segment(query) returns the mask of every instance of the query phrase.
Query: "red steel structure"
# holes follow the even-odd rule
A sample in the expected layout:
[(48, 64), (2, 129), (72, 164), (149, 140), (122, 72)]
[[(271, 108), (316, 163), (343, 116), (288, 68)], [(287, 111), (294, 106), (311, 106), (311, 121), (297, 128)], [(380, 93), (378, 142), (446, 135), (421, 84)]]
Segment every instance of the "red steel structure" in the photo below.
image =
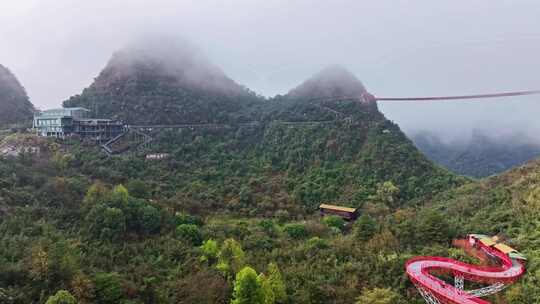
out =
[[(518, 280), (526, 271), (525, 264), (526, 258), (513, 249), (501, 243), (497, 243), (498, 239), (472, 233), (461, 246), (469, 253), (493, 265), (489, 266), (472, 265), (448, 258), (438, 257), (416, 257), (407, 261), (405, 266), (407, 274), (427, 303), (434, 304), (490, 304), (485, 300), (481, 299), (481, 297), (496, 293)], [(464, 290), (464, 281), (487, 284), (487, 287), (468, 291)], [(454, 285), (448, 283), (434, 275), (454, 275)]]

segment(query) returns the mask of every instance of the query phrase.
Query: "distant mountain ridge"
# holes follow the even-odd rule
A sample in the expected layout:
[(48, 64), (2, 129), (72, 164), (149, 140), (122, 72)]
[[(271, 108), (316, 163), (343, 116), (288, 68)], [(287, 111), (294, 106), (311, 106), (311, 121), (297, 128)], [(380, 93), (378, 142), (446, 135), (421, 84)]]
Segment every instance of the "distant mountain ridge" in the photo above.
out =
[(420, 150), (430, 159), (456, 173), (479, 178), (494, 175), (524, 164), (527, 162), (540, 157), (540, 143), (536, 143), (532, 140), (529, 141), (521, 139), (525, 136), (518, 134), (504, 137), (494, 138), (487, 135), (483, 132), (476, 130), (468, 142), (457, 142), (447, 143), (443, 141), (436, 135), (427, 133), (419, 133), (413, 136), (413, 140)]
[(25, 89), (20, 83), (16, 77), (9, 69), (2, 65), (0, 65), (0, 126), (30, 121), (34, 111), (34, 107), (30, 101)]

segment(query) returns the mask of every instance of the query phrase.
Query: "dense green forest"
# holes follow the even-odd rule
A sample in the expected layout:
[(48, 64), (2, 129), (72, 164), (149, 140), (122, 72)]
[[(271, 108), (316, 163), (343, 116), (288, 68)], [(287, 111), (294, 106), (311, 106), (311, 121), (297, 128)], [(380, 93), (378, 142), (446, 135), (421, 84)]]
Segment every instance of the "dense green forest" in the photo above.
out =
[[(452, 239), (474, 232), (503, 235), (528, 256), (529, 275), (493, 300), (497, 303), (534, 303), (538, 301), (538, 198), (540, 165), (534, 163), (501, 176), (480, 182), (443, 180), (439, 186), (447, 189), (409, 199), (406, 185), (388, 175), (388, 182), (376, 183), (363, 194), (348, 191), (362, 186), (348, 183), (370, 173), (355, 171), (335, 160), (315, 159), (307, 172), (292, 165), (305, 160), (287, 157), (289, 150), (275, 163), (255, 147), (246, 154), (224, 153), (226, 149), (243, 144), (225, 140), (222, 147), (215, 147), (216, 134), (174, 135), (180, 143), (162, 142), (177, 147), (173, 158), (163, 161), (144, 161), (141, 157), (145, 151), (108, 158), (98, 151), (75, 143), (69, 144), (40, 141), (40, 155), (25, 154), (0, 161), (0, 300), (4, 303), (115, 303), (228, 303), (233, 299), (249, 298), (252, 302), (238, 301), (234, 303), (371, 303), (376, 299), (387, 299), (386, 303), (423, 303), (404, 274), (404, 262), (414, 255), (449, 256), (468, 260), (464, 253), (450, 246)], [(315, 211), (319, 201), (341, 201), (361, 208), (361, 218), (351, 225), (333, 217), (321, 219)], [(307, 135), (314, 130), (301, 128), (289, 132)], [(16, 142), (21, 135), (11, 135), (2, 142)], [(186, 137), (192, 138), (192, 144), (181, 143)], [(284, 131), (278, 125), (272, 132)], [(254, 294), (262, 300), (258, 302), (252, 298)]]
[[(427, 246), (419, 240), (401, 245), (390, 223), (396, 210), (409, 210), (402, 214), (413, 231), (437, 225), (446, 225), (446, 220), (436, 213), (425, 218), (427, 222), (415, 220), (415, 206), (440, 192), (468, 182), (431, 164), (394, 124), (385, 119), (374, 104), (363, 104), (356, 101), (313, 102), (307, 99), (282, 96), (260, 106), (258, 124), (251, 126), (234, 125), (224, 129), (180, 129), (149, 133), (155, 138), (152, 146), (109, 158), (96, 148), (77, 141), (58, 142), (15, 134), (4, 138), (2, 144), (16, 146), (29, 141), (40, 147), (40, 154), (22, 153), (19, 157), (2, 160), (0, 193), (2, 246), (1, 294), (7, 303), (47, 302), (66, 297), (84, 303), (226, 303), (250, 293), (240, 288), (244, 280), (260, 291), (266, 303), (353, 303), (359, 297), (375, 297), (381, 293), (393, 301), (405, 301), (405, 294), (416, 295), (403, 273), (403, 264), (416, 248)], [(323, 201), (361, 208), (363, 216), (355, 225), (346, 224), (339, 218), (318, 218), (317, 207)], [(443, 252), (453, 234), (449, 232), (427, 244), (437, 244), (435, 252)], [(172, 157), (161, 161), (145, 161), (144, 155), (151, 152), (167, 152)], [(209, 287), (200, 290), (201, 282)]]
[[(176, 142), (164, 139), (163, 144), (177, 147), (173, 158), (163, 162), (145, 162), (137, 153), (109, 158), (97, 151), (73, 143), (72, 147), (42, 141), (40, 155), (21, 154), (17, 159), (2, 160), (1, 165), (1, 222), (2, 294), (6, 303), (44, 302), (60, 290), (66, 290), (80, 302), (95, 303), (228, 303), (233, 295), (236, 276), (244, 266), (249, 266), (269, 280), (278, 280), (284, 289), (276, 299), (276, 303), (352, 303), (364, 289), (366, 294), (385, 287), (385, 292), (400, 298), (411, 291), (403, 272), (403, 263), (415, 249), (438, 243), (436, 252), (443, 252), (453, 234), (449, 232), (435, 238), (426, 235), (427, 244), (420, 240), (400, 242), (398, 236), (404, 229), (395, 230), (390, 223), (397, 210), (411, 232), (448, 224), (439, 214), (431, 214), (421, 221), (415, 221), (415, 207), (400, 209), (413, 197), (419, 198), (432, 193), (414, 192), (403, 182), (399, 168), (380, 167), (385, 163), (376, 163), (376, 168), (360, 170), (331, 154), (307, 154), (313, 145), (302, 143), (303, 152), (294, 151), (299, 148), (276, 145), (275, 151), (259, 148), (268, 145), (268, 141), (295, 136), (310, 139), (323, 138), (320, 129), (304, 128), (285, 129), (281, 126), (270, 126), (261, 143), (241, 155), (241, 143), (220, 134), (175, 134)], [(324, 201), (341, 202), (362, 208), (364, 216), (354, 225), (347, 225), (338, 218), (320, 219), (316, 212), (317, 204)], [(370, 143), (390, 154), (392, 136), (390, 132), (389, 138)], [(452, 179), (447, 177), (436, 184), (438, 188), (450, 188)], [(19, 134), (3, 140), (13, 142)], [(392, 177), (377, 170), (396, 173)], [(376, 180), (379, 174), (388, 181)], [(191, 137), (192, 143), (181, 143)], [(210, 287), (201, 290), (200, 283)], [(427, 184), (432, 175), (422, 181)]]
[[(270, 123), (265, 129), (163, 132), (154, 150), (172, 152), (173, 158), (159, 162), (147, 162), (141, 157), (146, 151), (108, 158), (96, 150), (76, 143), (62, 144), (40, 140), (40, 155), (21, 154), (17, 159), (4, 159), (1, 163), (0, 193), (2, 246), (1, 294), (5, 303), (43, 302), (64, 289), (81, 303), (228, 303), (235, 294), (236, 273), (248, 265), (254, 270), (256, 287), (271, 279), (281, 288), (276, 303), (353, 303), (357, 298), (386, 297), (392, 303), (421, 303), (403, 273), (403, 263), (411, 256), (423, 254), (463, 257), (461, 252), (450, 248), (450, 241), (471, 231), (508, 236), (530, 257), (532, 274), (505, 295), (515, 303), (534, 303), (525, 294), (534, 297), (536, 291), (535, 263), (537, 191), (538, 166), (533, 165), (484, 182), (469, 182), (445, 176), (432, 192), (413, 192), (418, 186), (410, 187), (400, 175), (411, 170), (420, 178), (423, 170), (414, 171), (418, 158), (405, 170), (406, 162), (391, 159), (391, 155), (419, 155), (409, 144), (405, 150), (395, 143), (403, 140), (399, 129), (387, 121), (366, 135), (364, 147), (373, 146), (380, 154), (353, 146), (355, 140), (344, 136), (351, 131), (344, 125), (323, 128), (311, 126), (294, 127)], [(318, 203), (324, 201), (338, 202), (361, 208), (363, 216), (352, 226), (336, 218), (320, 219), (314, 212)], [(335, 152), (317, 149), (321, 140), (332, 134), (339, 140)], [(347, 159), (376, 161), (371, 170), (368, 162), (357, 167)], [(18, 142), (22, 135), (13, 135), (3, 139), (3, 143)], [(295, 146), (277, 142), (290, 138), (290, 143), (303, 139)], [(420, 183), (427, 186), (434, 176), (427, 176)], [(374, 155), (384, 155), (388, 166)], [(210, 285), (205, 289), (198, 288), (201, 283)], [(241, 270), (247, 277), (254, 272)], [(260, 138), (260, 143), (252, 143), (253, 138)]]
[[(335, 66), (318, 74), (284, 96), (265, 99), (238, 85), (189, 50), (179, 62), (162, 61), (165, 55), (128, 50), (116, 54), (90, 88), (63, 103), (67, 106), (86, 106), (97, 116), (122, 119), (131, 124), (167, 124), (194, 123), (201, 126), (188, 128), (147, 128), (145, 135), (154, 138), (150, 145), (136, 146), (127, 135), (120, 144), (132, 148), (121, 154), (108, 156), (97, 145), (73, 138), (62, 141), (18, 133), (0, 135), (0, 148), (7, 147), (18, 156), (0, 156), (0, 303), (227, 303), (240, 304), (305, 303), (418, 304), (424, 302), (404, 273), (405, 260), (418, 255), (448, 256), (472, 262), (464, 252), (451, 246), (452, 240), (473, 233), (498, 234), (529, 256), (529, 274), (507, 291), (490, 298), (496, 303), (540, 303), (540, 276), (538, 242), (540, 199), (540, 165), (535, 163), (491, 179), (474, 181), (451, 173), (427, 160), (397, 126), (381, 114), (376, 103), (343, 98), (330, 100), (319, 97), (358, 95), (366, 93), (362, 84), (348, 72)], [(317, 208), (321, 202), (359, 208), (361, 217), (349, 223), (336, 216), (320, 217)], [(146, 160), (148, 153), (165, 153), (168, 157), (158, 160)]]

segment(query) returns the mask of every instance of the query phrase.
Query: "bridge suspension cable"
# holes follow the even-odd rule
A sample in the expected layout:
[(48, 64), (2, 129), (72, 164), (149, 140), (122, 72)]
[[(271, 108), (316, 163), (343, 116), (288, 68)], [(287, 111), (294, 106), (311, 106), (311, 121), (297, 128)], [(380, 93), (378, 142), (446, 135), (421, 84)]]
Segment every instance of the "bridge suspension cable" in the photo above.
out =
[(540, 95), (540, 90), (530, 90), (526, 91), (517, 91), (497, 93), (482, 94), (464, 95), (437, 96), (417, 97), (378, 97), (368, 93), (365, 93), (360, 96), (340, 96), (316, 98), (311, 99), (311, 101), (325, 102), (332, 101), (357, 100), (362, 102), (377, 101), (399, 102), (416, 101), (437, 101), (460, 100), (483, 99), (509, 97), (514, 97), (532, 95)]
[(533, 90), (529, 91), (522, 91), (508, 92), (488, 94), (463, 95), (449, 96), (441, 96), (419, 97), (374, 97), (375, 100), (380, 101), (432, 101), (455, 100), (480, 99), (491, 98), (512, 97), (517, 96), (536, 95), (540, 94), (540, 90)]

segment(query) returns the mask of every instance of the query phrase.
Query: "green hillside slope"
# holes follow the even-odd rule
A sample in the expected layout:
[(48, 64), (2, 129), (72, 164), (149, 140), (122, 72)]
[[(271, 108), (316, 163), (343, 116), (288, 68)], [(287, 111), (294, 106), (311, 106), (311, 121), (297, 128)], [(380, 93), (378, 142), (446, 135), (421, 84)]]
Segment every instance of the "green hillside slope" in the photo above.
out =
[[(136, 65), (128, 64), (127, 74), (105, 71), (100, 78), (115, 80), (103, 83), (99, 80), (65, 105), (86, 106), (106, 115), (135, 123), (173, 124), (189, 122), (217, 124), (177, 129), (139, 129), (154, 139), (151, 145), (109, 157), (99, 150), (73, 141), (48, 146), (38, 154), (22, 154), (17, 157), (0, 157), (0, 303), (44, 303), (48, 299), (70, 294), (80, 303), (231, 303), (238, 277), (255, 277), (255, 291), (269, 303), (352, 303), (381, 294), (394, 304), (421, 303), (403, 273), (403, 265), (407, 258), (419, 254), (448, 254), (448, 247), (457, 230), (448, 218), (425, 207), (441, 194), (469, 182), (436, 166), (424, 157), (394, 123), (387, 120), (374, 103), (316, 98), (337, 94), (358, 95), (365, 92), (363, 85), (347, 71), (334, 68), (319, 73), (286, 95), (264, 100), (244, 91), (230, 93), (182, 84), (179, 90), (177, 78), (168, 82), (152, 75), (155, 60), (144, 59)], [(355, 223), (347, 224), (335, 217), (321, 219), (316, 208), (323, 202), (358, 207), (363, 217)], [(187, 89), (195, 98), (164, 98), (162, 93)], [(147, 153), (168, 153), (169, 157), (162, 160), (146, 160)], [(164, 105), (175, 105), (173, 110), (162, 112)], [(136, 78), (141, 68), (145, 78)], [(215, 103), (206, 96), (217, 96)]]
[(537, 248), (540, 248), (540, 161), (533, 161), (523, 166), (484, 180), (468, 184), (446, 192), (442, 193), (433, 200), (433, 205), (429, 208), (448, 218), (457, 229), (457, 234), (476, 233), (502, 236), (510, 245), (526, 255), (528, 259), (528, 274), (508, 291), (504, 298), (507, 302), (503, 301), (502, 297), (494, 303), (535, 303), (540, 302), (540, 252)]
[[(386, 119), (378, 109), (376, 103), (364, 103), (353, 100), (317, 100), (306, 88), (315, 83), (334, 92), (364, 92), (363, 86), (354, 76), (343, 70), (331, 70), (323, 71), (287, 94), (256, 104), (249, 110), (257, 120), (257, 124), (247, 126), (234, 124), (221, 128), (202, 128), (158, 131), (154, 130), (148, 133), (154, 140), (151, 147), (140, 152), (169, 153), (177, 169), (169, 172), (162, 179), (174, 189), (169, 195), (180, 193), (187, 199), (197, 199), (202, 193), (194, 193), (195, 197), (189, 196), (194, 183), (202, 186), (202, 191), (213, 192), (207, 196), (210, 205), (230, 205), (232, 210), (237, 210), (235, 201), (241, 192), (257, 198), (248, 208), (266, 213), (280, 210), (274, 205), (258, 205), (257, 201), (272, 201), (271, 189), (280, 188), (284, 193), (283, 200), (284, 208), (303, 208), (303, 212), (312, 213), (321, 202), (333, 202), (360, 208), (377, 190), (384, 182), (390, 182), (399, 189), (395, 204), (397, 206), (425, 196), (430, 196), (463, 182), (461, 179), (434, 165), (422, 155), (396, 125)], [(258, 187), (266, 180), (277, 185), (270, 187)], [(130, 177), (143, 178), (144, 170)], [(98, 163), (91, 168), (100, 168)]]

